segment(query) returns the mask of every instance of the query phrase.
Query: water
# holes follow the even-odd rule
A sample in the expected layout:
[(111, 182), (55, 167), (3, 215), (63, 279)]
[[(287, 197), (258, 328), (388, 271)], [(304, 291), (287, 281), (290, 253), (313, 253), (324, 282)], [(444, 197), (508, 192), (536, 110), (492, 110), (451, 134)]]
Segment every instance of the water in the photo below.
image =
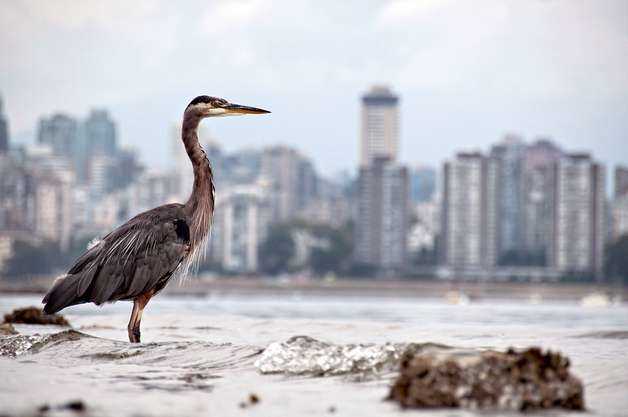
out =
[[(142, 322), (142, 345), (130, 345), (126, 340), (126, 326), (131, 304), (118, 303), (100, 308), (90, 305), (77, 306), (64, 311), (76, 332), (52, 326), (16, 326), (21, 334), (0, 358), (0, 414), (31, 415), (43, 404), (58, 405), (73, 399), (83, 399), (92, 415), (113, 416), (232, 415), (289, 416), (334, 414), (341, 416), (409, 415), (392, 403), (383, 401), (393, 376), (398, 349), (408, 343), (435, 343), (470, 349), (538, 346), (561, 351), (572, 359), (572, 372), (584, 381), (588, 414), (598, 416), (625, 416), (628, 402), (628, 309), (625, 305), (605, 308), (583, 308), (575, 303), (530, 305), (505, 301), (450, 305), (440, 300), (318, 296), (301, 296), (297, 293), (290, 297), (219, 295), (207, 298), (156, 297), (148, 306)], [(300, 335), (310, 351), (346, 352), (324, 362), (300, 363), (298, 354), (286, 362), (300, 370), (264, 374), (263, 361), (263, 349)], [(38, 296), (0, 297), (0, 313), (39, 303)], [(412, 411), (416, 415), (463, 416), (482, 414), (464, 410)], [(246, 403), (250, 393), (256, 394), (261, 401), (253, 405)], [(365, 376), (364, 365), (378, 369)], [(570, 413), (553, 411), (542, 415), (566, 415)], [(53, 409), (48, 415), (64, 414)]]

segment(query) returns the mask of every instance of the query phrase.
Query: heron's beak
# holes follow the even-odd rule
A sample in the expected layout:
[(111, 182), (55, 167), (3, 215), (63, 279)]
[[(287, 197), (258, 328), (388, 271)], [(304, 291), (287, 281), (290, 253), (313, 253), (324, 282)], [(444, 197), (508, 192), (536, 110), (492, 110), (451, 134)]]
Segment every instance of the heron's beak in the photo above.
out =
[(258, 108), (246, 106), (235, 104), (230, 103), (223, 107), (226, 111), (226, 115), (231, 115), (254, 114), (263, 114), (270, 113), (270, 111)]

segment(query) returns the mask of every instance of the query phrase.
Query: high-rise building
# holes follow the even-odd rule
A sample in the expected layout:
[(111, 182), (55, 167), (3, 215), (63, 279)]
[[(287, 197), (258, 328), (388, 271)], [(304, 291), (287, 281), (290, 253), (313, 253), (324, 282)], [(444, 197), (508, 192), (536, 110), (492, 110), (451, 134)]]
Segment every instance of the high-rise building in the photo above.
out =
[(399, 142), (399, 113), (398, 106), (399, 98), (386, 87), (379, 86), (375, 86), (362, 97), (360, 155), (360, 165), (363, 166), (369, 165), (375, 158), (384, 157), (394, 162), (397, 158)]
[(615, 198), (612, 204), (611, 214), (612, 216), (612, 230), (611, 237), (614, 242), (625, 235), (628, 235), (628, 193), (616, 198)]
[(524, 180), (523, 171), (525, 148), (525, 143), (516, 135), (507, 135), (504, 140), (492, 147), (490, 157), (495, 166), (496, 172), (495, 208), (496, 212), (496, 233), (495, 240), (497, 255), (499, 263), (509, 263), (520, 254), (524, 248), (523, 229), (524, 203)]
[(114, 159), (114, 167), (109, 183), (112, 190), (116, 190), (125, 188), (129, 186), (137, 180), (145, 168), (140, 164), (137, 152), (131, 148), (126, 149), (118, 149)]
[[(170, 175), (158, 172), (153, 172), (149, 171), (141, 174), (138, 179), (125, 190), (126, 198), (127, 202), (123, 208), (123, 212), (122, 217), (127, 218), (143, 211), (149, 210), (157, 206), (164, 204), (185, 201), (181, 199), (179, 194), (178, 181)], [(186, 194), (185, 198), (189, 197)]]
[(37, 136), (39, 144), (47, 145), (51, 148), (54, 155), (66, 158), (71, 161), (77, 152), (78, 142), (78, 124), (77, 120), (67, 115), (58, 113), (48, 118), (40, 118), (39, 123)]
[(409, 169), (410, 181), (410, 198), (413, 203), (423, 203), (431, 201), (436, 189), (436, 170), (430, 167), (419, 166)]
[(409, 227), (409, 178), (407, 169), (386, 158), (375, 158), (369, 165), (360, 167), (357, 189), (358, 210), (355, 228), (355, 240), (356, 244), (354, 256), (356, 263), (373, 266), (383, 271), (390, 271), (402, 269), (406, 266), (407, 259), (407, 235)]
[(89, 169), (89, 179), (90, 197), (93, 202), (97, 202), (112, 190), (112, 174), (114, 170), (115, 162), (114, 158), (103, 155), (94, 155), (90, 160)]
[(0, 97), (0, 155), (8, 153), (9, 147), (9, 130), (8, 121), (3, 111), (3, 106), (2, 97)]
[(13, 159), (8, 155), (0, 155), (0, 230), (17, 231), (32, 231), (32, 226), (34, 222), (33, 213), (33, 184), (32, 177), (26, 168)]
[(104, 159), (110, 160), (111, 166), (115, 166), (118, 155), (116, 125), (106, 110), (99, 109), (91, 111), (87, 118), (82, 121), (80, 125), (77, 144), (74, 150), (73, 159), (73, 163), (78, 182), (92, 184), (96, 180), (90, 176), (100, 168), (92, 166), (95, 164), (101, 164)]
[(605, 207), (605, 168), (596, 162), (587, 154), (569, 154), (562, 157), (556, 165), (556, 180), (554, 234), (554, 242), (551, 257), (553, 266), (563, 273), (592, 274), (599, 278), (601, 274), (603, 265), (603, 251), (606, 234), (605, 228), (606, 224)]
[[(255, 182), (261, 172), (262, 151), (255, 149), (243, 149), (224, 156), (222, 165), (220, 167), (222, 177), (219, 179), (222, 183), (235, 185), (248, 184)], [(214, 160), (211, 155), (207, 154), (211, 161)]]
[(101, 109), (93, 109), (83, 123), (83, 133), (85, 137), (87, 152), (89, 156), (103, 156), (114, 157), (117, 152), (117, 139), (115, 122), (111, 118), (107, 110)]
[(66, 250), (69, 248), (71, 241), (72, 227), (73, 223), (72, 218), (72, 204), (73, 172), (69, 169), (59, 169), (50, 170), (46, 169), (38, 170), (35, 174), (35, 190), (34, 194), (35, 208), (35, 233), (44, 238), (59, 243), (61, 249)]
[(497, 261), (496, 240), (497, 232), (496, 197), (495, 193), (497, 180), (497, 166), (492, 159), (486, 157), (479, 153), (460, 153), (452, 160), (445, 163), (443, 173), (443, 190), (441, 224), (442, 242), (441, 255), (445, 264), (455, 269), (480, 269), (494, 266)]
[(251, 184), (235, 186), (225, 191), (217, 201), (217, 205), (212, 232), (211, 247), (210, 253), (212, 258), (228, 271), (244, 273), (258, 271), (258, 247), (265, 237), (270, 219), (270, 209), (267, 198), (268, 193), (261, 184)]
[(316, 197), (317, 176), (312, 164), (308, 159), (304, 157), (295, 149), (284, 146), (274, 146), (263, 149), (261, 164), (261, 176), (271, 184), (270, 195), (270, 202), (273, 222), (279, 222), (294, 219), (300, 210), (304, 209)]
[(628, 167), (624, 166), (619, 166), (615, 168), (614, 181), (614, 193), (615, 199), (625, 195), (628, 195)]
[(562, 156), (562, 152), (552, 141), (545, 139), (540, 139), (530, 145), (526, 148), (524, 162), (524, 179), (523, 202), (524, 206), (523, 227), (523, 239), (526, 252), (531, 259), (536, 259), (536, 264), (547, 264), (552, 246), (554, 223), (554, 197), (556, 185), (556, 174), (555, 165)]

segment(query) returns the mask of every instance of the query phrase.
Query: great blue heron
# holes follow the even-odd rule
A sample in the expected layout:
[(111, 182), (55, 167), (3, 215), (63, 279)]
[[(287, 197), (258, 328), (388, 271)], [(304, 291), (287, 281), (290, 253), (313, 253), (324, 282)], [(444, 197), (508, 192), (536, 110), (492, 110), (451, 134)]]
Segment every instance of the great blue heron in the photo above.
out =
[(140, 324), (143, 310), (150, 299), (165, 287), (173, 274), (180, 272), (184, 274), (204, 248), (211, 224), (214, 208), (214, 186), (212, 169), (204, 151), (198, 142), (197, 129), (200, 121), (207, 117), (270, 113), (266, 110), (233, 104), (221, 98), (199, 96), (190, 102), (184, 112), (182, 128), (182, 140), (193, 167), (194, 181), (192, 193), (185, 204), (176, 203), (164, 205), (137, 215), (107, 235), (77, 259), (66, 275), (58, 279), (43, 299), (45, 313), (50, 314), (72, 305), (91, 302), (97, 305), (120, 300), (133, 300), (134, 304), (127, 330), (130, 342), (140, 342)]

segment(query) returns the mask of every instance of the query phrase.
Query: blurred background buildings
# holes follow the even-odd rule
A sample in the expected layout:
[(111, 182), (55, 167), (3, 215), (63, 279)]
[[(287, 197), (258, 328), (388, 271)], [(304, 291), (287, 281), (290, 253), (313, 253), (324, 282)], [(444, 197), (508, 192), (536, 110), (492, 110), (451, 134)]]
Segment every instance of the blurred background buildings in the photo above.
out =
[[(359, 163), (354, 173), (327, 179), (318, 172), (314, 161), (293, 146), (277, 145), (224, 151), (219, 140), (202, 128), (199, 135), (216, 175), (216, 211), (209, 248), (202, 269), (227, 274), (273, 275), (287, 273), (311, 276), (427, 277), (443, 279), (534, 280), (604, 280), (605, 246), (614, 244), (628, 233), (628, 167), (617, 166), (613, 176), (614, 193), (608, 195), (606, 166), (587, 153), (564, 150), (546, 136), (528, 142), (518, 134), (507, 134), (487, 150), (460, 150), (438, 168), (421, 165), (407, 166), (400, 162), (400, 98), (389, 87), (375, 85), (360, 98), (361, 127), (358, 141)], [(137, 152), (120, 146), (117, 125), (106, 109), (94, 109), (84, 118), (61, 113), (39, 117), (35, 144), (18, 146), (10, 142), (9, 125), (0, 100), (0, 273), (5, 276), (44, 275), (59, 271), (93, 239), (103, 235), (137, 213), (165, 203), (186, 200), (193, 180), (191, 167), (180, 140), (180, 125), (171, 128), (171, 167), (156, 171), (141, 166)]]

